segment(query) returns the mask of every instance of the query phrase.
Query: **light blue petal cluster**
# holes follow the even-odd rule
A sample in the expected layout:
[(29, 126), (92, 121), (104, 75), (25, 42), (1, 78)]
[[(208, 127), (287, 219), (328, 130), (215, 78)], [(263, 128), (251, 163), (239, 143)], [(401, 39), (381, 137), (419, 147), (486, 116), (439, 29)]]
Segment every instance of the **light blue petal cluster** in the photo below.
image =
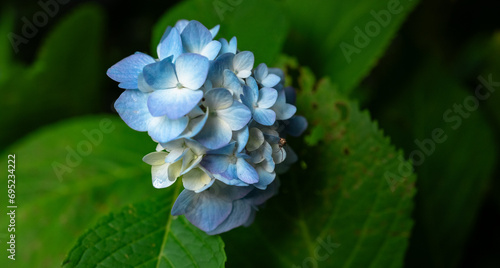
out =
[(286, 141), (287, 135), (300, 136), (308, 126), (304, 117), (295, 115), (295, 90), (284, 87), (284, 73), (279, 69), (269, 68), (263, 63), (254, 68), (255, 58), (253, 52), (237, 50), (237, 38), (213, 40), (219, 30), (219, 26), (209, 29), (197, 21), (179, 20), (174, 27), (168, 27), (157, 47), (157, 58), (138, 52), (118, 62), (107, 71), (108, 76), (119, 83), (119, 87), (125, 90), (115, 103), (115, 108), (123, 120), (134, 130), (146, 132), (158, 143), (156, 151), (144, 156), (143, 161), (151, 165), (153, 187), (166, 188), (181, 178), (184, 189), (177, 199), (172, 210), (172, 215), (185, 215), (190, 222), (209, 234), (218, 234), (242, 225), (247, 226), (252, 223), (258, 206), (277, 193), (279, 185), (276, 173), (284, 172), (298, 158)]

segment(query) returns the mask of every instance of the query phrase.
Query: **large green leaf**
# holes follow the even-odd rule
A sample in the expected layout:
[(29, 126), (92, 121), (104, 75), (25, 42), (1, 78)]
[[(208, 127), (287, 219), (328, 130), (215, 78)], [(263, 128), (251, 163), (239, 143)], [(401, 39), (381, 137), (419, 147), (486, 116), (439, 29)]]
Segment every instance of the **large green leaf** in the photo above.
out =
[[(2, 169), (7, 171), (7, 154), (16, 154), (16, 205), (18, 205), (16, 221), (17, 254), (15, 263), (7, 259), (5, 249), (1, 255), (0, 267), (57, 267), (61, 263), (68, 251), (82, 233), (99, 218), (130, 203), (159, 195), (162, 191), (152, 188), (150, 166), (140, 161), (144, 155), (154, 150), (156, 145), (147, 134), (133, 131), (114, 115), (78, 118), (52, 125), (31, 134), (6, 150), (2, 155)], [(6, 226), (7, 215), (3, 212), (0, 216), (0, 222)], [(1, 200), (6, 204), (6, 193)], [(0, 241), (5, 244), (6, 235)]]
[(286, 48), (287, 53), (299, 57), (300, 63), (310, 66), (317, 75), (327, 75), (331, 77), (332, 83), (337, 84), (340, 92), (350, 92), (371, 69), (383, 53), (404, 20), (418, 2), (417, 0), (396, 0), (380, 1), (362, 0), (348, 1), (334, 0), (330, 1), (314, 0), (310, 1), (296, 0), (285, 0), (283, 7), (287, 10), (291, 23), (291, 33)]
[(147, 202), (129, 206), (119, 213), (114, 213), (101, 219), (99, 223), (82, 236), (65, 261), (63, 267), (204, 267), (223, 267), (226, 259), (224, 251), (224, 244), (219, 236), (210, 236), (189, 223), (184, 216), (178, 217), (170, 215), (170, 210), (183, 184), (179, 182), (176, 185), (164, 190), (165, 194), (161, 198)]
[(277, 58), (280, 53), (288, 31), (288, 22), (279, 4), (273, 1), (261, 0), (244, 1), (242, 0), (231, 1), (219, 0), (212, 1), (196, 0), (188, 0), (181, 3), (165, 13), (156, 25), (153, 32), (152, 47), (152, 51), (156, 56), (156, 47), (167, 26), (173, 26), (179, 19), (198, 20), (209, 28), (214, 26), (220, 24), (220, 32), (215, 39), (224, 38), (229, 41), (233, 36), (237, 37), (239, 50), (251, 50), (255, 56), (255, 66), (261, 62), (272, 64)]
[[(411, 80), (400, 89), (401, 94), (392, 101), (384, 104), (386, 111), (381, 117), (389, 134), (397, 139), (414, 162), (418, 176), (415, 215), (416, 223), (412, 236), (407, 259), (407, 267), (456, 267), (463, 254), (464, 247), (484, 195), (485, 190), (493, 171), (495, 156), (494, 140), (491, 129), (483, 115), (484, 101), (478, 101), (478, 107), (474, 108), (475, 89), (482, 83), (478, 80), (470, 92), (464, 89), (456, 79), (448, 74), (441, 65), (433, 61), (429, 61), (422, 64)], [(489, 91), (483, 87), (479, 94), (484, 94)], [(488, 76), (482, 76), (487, 80)]]
[[(258, 213), (255, 224), (248, 229), (240, 228), (223, 236), (228, 257), (228, 266), (235, 267), (401, 267), (412, 224), (410, 217), (413, 201), (415, 176), (410, 172), (399, 173), (400, 168), (410, 164), (402, 159), (402, 152), (397, 152), (365, 111), (360, 111), (358, 105), (343, 94), (327, 79), (322, 79), (317, 82), (309, 70), (292, 63), (287, 66), (288, 72), (301, 74), (295, 85), (299, 89), (297, 103), (299, 113), (306, 116), (310, 124), (309, 134), (306, 138), (307, 143), (315, 147), (306, 146), (298, 140), (290, 140), (289, 144), (296, 148), (301, 162), (294, 166), (291, 171), (280, 177), (282, 185), (278, 196), (268, 201), (267, 206)], [(396, 174), (393, 179), (388, 173)]]
[[(46, 38), (34, 63), (28, 67), (22, 67), (16, 61), (9, 65), (10, 70), (6, 72), (7, 76), (0, 79), (0, 91), (3, 96), (0, 100), (0, 106), (8, 112), (8, 116), (1, 116), (0, 124), (7, 126), (16, 126), (0, 133), (0, 149), (21, 136), (46, 123), (54, 122), (60, 119), (91, 112), (95, 112), (99, 106), (98, 94), (100, 90), (101, 79), (105, 70), (101, 65), (101, 55), (103, 32), (103, 14), (100, 8), (94, 5), (86, 5), (78, 8), (59, 23)], [(13, 49), (6, 51), (2, 48), (1, 53), (8, 57), (7, 53), (14, 53)], [(18, 45), (19, 53), (22, 53), (23, 45)], [(7, 38), (1, 42), (9, 42)]]

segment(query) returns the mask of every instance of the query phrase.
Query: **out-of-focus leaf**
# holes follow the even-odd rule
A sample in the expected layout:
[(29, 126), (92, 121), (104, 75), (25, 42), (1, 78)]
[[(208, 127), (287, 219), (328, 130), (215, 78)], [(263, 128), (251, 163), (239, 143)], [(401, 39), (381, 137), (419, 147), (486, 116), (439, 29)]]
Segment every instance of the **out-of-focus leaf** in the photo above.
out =
[[(4, 250), (0, 259), (0, 267), (55, 267), (59, 266), (70, 248), (84, 231), (100, 217), (109, 213), (130, 203), (159, 195), (161, 191), (154, 189), (151, 183), (150, 166), (141, 162), (142, 156), (155, 149), (155, 144), (146, 134), (133, 131), (118, 118), (110, 115), (88, 117), (74, 119), (46, 127), (29, 135), (2, 153), (2, 168), (7, 171), (7, 154), (16, 154), (16, 205), (18, 206), (16, 218), (16, 261), (12, 262), (6, 256), (8, 252)], [(2, 224), (8, 222), (7, 214), (1, 213), (0, 220)], [(6, 194), (2, 198), (3, 203), (7, 205)], [(2, 245), (7, 242), (2, 238)]]
[[(301, 163), (297, 163), (291, 171), (281, 176), (281, 187), (279, 195), (268, 201), (267, 206), (259, 212), (255, 223), (249, 229), (241, 228), (223, 235), (228, 257), (228, 266), (239, 267), (401, 267), (412, 224), (410, 217), (413, 201), (415, 177), (411, 171), (401, 174), (398, 170), (409, 165), (402, 157), (402, 152), (396, 151), (366, 111), (361, 111), (356, 103), (342, 93), (327, 79), (322, 79), (317, 82), (309, 70), (292, 62), (286, 69), (292, 73), (301, 73), (296, 85), (299, 89), (297, 103), (299, 113), (306, 116), (310, 124), (309, 134), (306, 138), (307, 143), (316, 145), (312, 147), (301, 144), (299, 140), (290, 140), (289, 144), (297, 150)], [(394, 173), (396, 178), (388, 177), (388, 172)], [(252, 252), (252, 257), (248, 259), (248, 252)]]
[(330, 1), (314, 0), (310, 1), (296, 0), (285, 0), (283, 6), (288, 12), (288, 16), (291, 21), (291, 34), (285, 48), (287, 53), (298, 56), (301, 64), (310, 66), (317, 75), (327, 75), (331, 77), (333, 83), (337, 85), (340, 92), (350, 92), (371, 69), (381, 56), (404, 20), (419, 1), (415, 0), (400, 0), (376, 1), (364, 0), (348, 1), (334, 0)]
[[(380, 117), (387, 132), (397, 140), (414, 162), (418, 177), (415, 214), (416, 224), (412, 236), (407, 259), (407, 267), (456, 267), (462, 256), (463, 250), (483, 197), (484, 191), (493, 171), (495, 155), (493, 134), (490, 127), (485, 120), (481, 110), (485, 103), (475, 98), (475, 87), (468, 92), (437, 63), (429, 61), (423, 64), (412, 80), (400, 88), (401, 95), (391, 103), (385, 104), (386, 114)], [(486, 94), (489, 90), (483, 87), (479, 94)], [(482, 85), (478, 79), (476, 86)], [(478, 106), (474, 107), (476, 99)], [(487, 80), (487, 76), (482, 76)]]
[(182, 186), (180, 181), (176, 185), (164, 190), (161, 198), (134, 205), (130, 205), (120, 212), (111, 214), (102, 218), (96, 226), (94, 226), (81, 237), (64, 262), (63, 267), (207, 267), (223, 267), (226, 259), (223, 240), (218, 236), (210, 236), (192, 225), (184, 216), (178, 217), (170, 215), (170, 210)]
[[(9, 114), (1, 117), (0, 123), (5, 126), (10, 126), (7, 131), (0, 132), (0, 149), (26, 133), (46, 123), (54, 122), (60, 119), (96, 111), (99, 104), (99, 94), (101, 78), (105, 72), (101, 65), (101, 50), (103, 34), (103, 14), (101, 9), (94, 5), (84, 5), (62, 20), (58, 26), (48, 35), (34, 63), (26, 68), (18, 68), (9, 72), (9, 76), (0, 80), (0, 90), (3, 97), (0, 100), (0, 106)], [(23, 47), (19, 46), (20, 54)], [(12, 63), (16, 67), (17, 63)]]
[(239, 50), (243, 51), (248, 50), (253, 52), (255, 56), (255, 67), (260, 63), (272, 64), (278, 57), (288, 32), (288, 22), (280, 4), (273, 1), (261, 0), (244, 1), (244, 0), (229, 1), (221, 0), (210, 1), (198, 0), (188, 0), (182, 2), (167, 12), (161, 18), (154, 28), (151, 48), (152, 52), (156, 57), (156, 47), (167, 26), (174, 26), (179, 19), (198, 20), (210, 29), (216, 25), (220, 24), (220, 30), (215, 39), (224, 38), (229, 41), (233, 36), (237, 37)]

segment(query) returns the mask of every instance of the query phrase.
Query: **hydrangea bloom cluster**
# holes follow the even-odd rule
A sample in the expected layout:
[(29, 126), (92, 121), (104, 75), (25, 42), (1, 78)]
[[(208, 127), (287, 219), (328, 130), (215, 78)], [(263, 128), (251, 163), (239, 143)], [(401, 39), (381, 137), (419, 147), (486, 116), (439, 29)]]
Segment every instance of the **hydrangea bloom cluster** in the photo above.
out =
[(296, 161), (296, 155), (286, 142), (286, 135), (298, 136), (307, 128), (305, 117), (296, 116), (295, 95), (293, 88), (284, 88), (284, 73), (279, 69), (269, 68), (263, 63), (254, 68), (254, 56), (251, 51), (238, 51), (236, 38), (213, 40), (219, 30), (219, 26), (209, 29), (197, 21), (180, 20), (174, 27), (167, 28), (157, 48), (158, 59), (138, 52), (118, 62), (108, 70), (107, 75), (119, 83), (119, 87), (125, 90), (115, 103), (115, 108), (123, 120), (134, 130), (147, 132), (158, 145), (155, 151), (145, 156), (143, 160), (152, 166), (152, 181), (155, 188), (166, 188), (181, 179), (184, 189), (178, 197), (172, 209), (172, 215), (184, 215), (193, 224), (209, 234), (218, 234), (242, 225), (251, 225), (258, 206), (277, 193), (279, 185), (275, 172), (284, 171), (288, 165)]

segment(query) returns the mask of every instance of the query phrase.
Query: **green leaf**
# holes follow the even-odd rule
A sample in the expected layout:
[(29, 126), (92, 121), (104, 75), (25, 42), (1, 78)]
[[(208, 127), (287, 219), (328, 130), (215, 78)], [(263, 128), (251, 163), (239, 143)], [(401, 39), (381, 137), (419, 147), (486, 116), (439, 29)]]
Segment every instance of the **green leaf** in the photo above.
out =
[[(0, 89), (3, 97), (0, 101), (0, 106), (9, 112), (9, 116), (3, 116), (0, 123), (7, 126), (17, 125), (16, 127), (0, 133), (0, 149), (21, 136), (46, 123), (50, 123), (68, 117), (97, 111), (99, 104), (98, 96), (101, 89), (101, 80), (104, 76), (105, 70), (101, 64), (101, 54), (103, 34), (103, 11), (96, 5), (83, 5), (65, 18), (52, 30), (41, 47), (35, 61), (31, 66), (23, 68), (16, 61), (12, 64), (15, 68), (8, 72), (8, 77), (1, 78)], [(19, 48), (21, 54), (23, 48), (21, 44)], [(22, 120), (22, 124), (17, 123)]]
[[(302, 163), (294, 166), (290, 172), (280, 176), (282, 186), (278, 195), (267, 202), (267, 206), (259, 212), (255, 223), (248, 229), (241, 228), (222, 236), (227, 246), (228, 266), (235, 267), (401, 267), (412, 224), (410, 216), (412, 210), (415, 178), (411, 171), (401, 175), (398, 169), (410, 164), (402, 159), (402, 152), (396, 151), (366, 111), (361, 111), (356, 103), (344, 95), (327, 79), (316, 80), (307, 68), (298, 67), (293, 61), (286, 68), (289, 73), (300, 73), (299, 79), (292, 84), (298, 89), (297, 104), (299, 113), (306, 116), (311, 126), (306, 141), (316, 145), (312, 147), (302, 144), (300, 140), (290, 140), (288, 144), (296, 149)], [(396, 178), (391, 178), (387, 173), (394, 173)], [(244, 257), (252, 251), (252, 258)]]
[(217, 0), (213, 1), (195, 0), (188, 0), (182, 2), (164, 14), (154, 28), (151, 48), (153, 55), (156, 55), (156, 47), (167, 26), (173, 26), (179, 19), (198, 20), (208, 28), (220, 24), (220, 31), (215, 39), (224, 38), (229, 41), (233, 36), (237, 37), (239, 50), (243, 51), (248, 50), (253, 52), (255, 56), (255, 66), (262, 63), (272, 64), (278, 57), (286, 38), (288, 30), (288, 22), (282, 11), (282, 6), (273, 1), (260, 0), (246, 1), (235, 1)]
[[(16, 262), (6, 258), (7, 250), (1, 254), (0, 267), (58, 267), (70, 248), (84, 231), (99, 218), (130, 203), (157, 196), (162, 192), (152, 187), (150, 167), (141, 160), (144, 155), (154, 150), (156, 145), (147, 134), (133, 131), (120, 119), (113, 115), (78, 118), (62, 122), (44, 128), (29, 135), (2, 153), (2, 169), (7, 171), (7, 154), (16, 154), (16, 205), (18, 206), (16, 218)], [(6, 223), (8, 219), (6, 213), (1, 213), (0, 222)], [(1, 198), (3, 204), (7, 204), (6, 194)], [(8, 235), (6, 228), (0, 234)], [(0, 237), (3, 244), (6, 237)]]
[[(486, 188), (491, 178), (495, 161), (494, 137), (491, 128), (482, 114), (485, 103), (478, 100), (478, 107), (472, 109), (475, 97), (474, 91), (481, 83), (478, 79), (469, 92), (438, 63), (432, 60), (427, 60), (418, 69), (413, 78), (399, 89), (400, 94), (391, 102), (382, 105), (387, 108), (382, 118), (388, 132), (405, 150), (413, 161), (418, 175), (415, 215), (416, 222), (407, 258), (407, 267), (456, 267), (461, 259), (466, 242), (483, 199)], [(486, 93), (488, 89), (482, 88), (481, 94)], [(499, 80), (493, 76), (494, 80)]]
[(310, 1), (294, 0), (286, 0), (283, 5), (286, 10), (291, 21), (291, 33), (286, 48), (287, 53), (299, 57), (301, 64), (311, 66), (316, 75), (329, 75), (333, 83), (337, 85), (340, 92), (350, 92), (368, 73), (382, 55), (404, 20), (419, 1), (405, 0), (372, 1), (368, 0), (345, 1), (337, 0), (330, 1), (314, 0)]
[(98, 224), (90, 229), (86, 234), (81, 237), (64, 262), (63, 267), (205, 267), (223, 267), (226, 259), (223, 240), (218, 236), (210, 236), (189, 223), (184, 216), (178, 217), (170, 215), (170, 210), (183, 184), (179, 182), (176, 185), (164, 190), (165, 194), (161, 198), (135, 205), (131, 205), (118, 213), (113, 213), (102, 218)]

